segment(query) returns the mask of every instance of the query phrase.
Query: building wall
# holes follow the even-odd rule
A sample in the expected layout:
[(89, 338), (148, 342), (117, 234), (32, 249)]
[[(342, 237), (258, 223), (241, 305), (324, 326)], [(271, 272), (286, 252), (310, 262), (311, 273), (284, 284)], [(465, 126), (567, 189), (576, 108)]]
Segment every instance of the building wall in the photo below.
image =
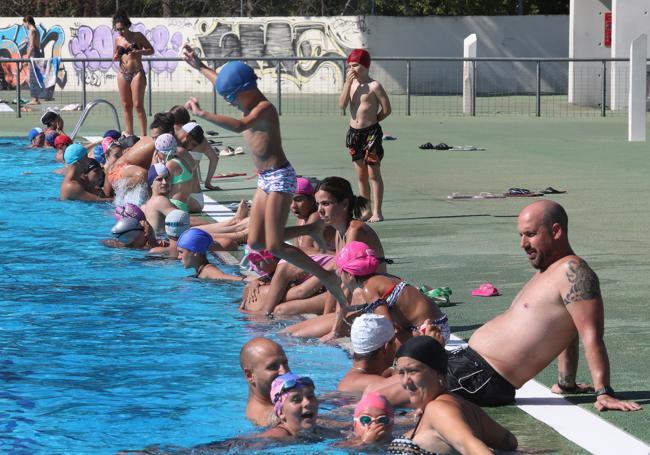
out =
[[(216, 65), (223, 57), (242, 57), (257, 67), (262, 89), (273, 92), (277, 86), (275, 62), (254, 61), (260, 57), (294, 56), (334, 57), (340, 60), (336, 64), (319, 62), (282, 63), (281, 83), (283, 92), (334, 93), (340, 90), (343, 74), (342, 62), (349, 51), (357, 47), (368, 47), (374, 57), (391, 56), (462, 57), (462, 40), (471, 33), (478, 34), (478, 57), (568, 57), (568, 16), (442, 17), (400, 18), (375, 16), (361, 17), (339, 17), (191, 18), (133, 18), (133, 30), (141, 31), (149, 38), (158, 57), (178, 57), (183, 43), (189, 43)], [(112, 58), (114, 35), (109, 18), (36, 18), (44, 45), (46, 57)], [(535, 64), (478, 63), (478, 92), (495, 94), (533, 92), (535, 88)], [(414, 63), (412, 69), (412, 93), (462, 93), (462, 63)], [(204, 78), (181, 62), (156, 62), (151, 65), (153, 90), (207, 92), (213, 90)], [(0, 18), (0, 57), (18, 57), (26, 51), (25, 30), (20, 26), (21, 18)], [(86, 65), (85, 81), (89, 92), (115, 89), (117, 64), (113, 62), (97, 62)], [(372, 73), (395, 93), (406, 89), (405, 64), (377, 62), (372, 66)], [(567, 86), (567, 65), (550, 64), (542, 70), (542, 90), (565, 93)], [(59, 88), (81, 90), (82, 64), (66, 63), (59, 73)], [(5, 81), (14, 86), (15, 64), (3, 63)], [(20, 80), (26, 80), (27, 72), (24, 68)]]

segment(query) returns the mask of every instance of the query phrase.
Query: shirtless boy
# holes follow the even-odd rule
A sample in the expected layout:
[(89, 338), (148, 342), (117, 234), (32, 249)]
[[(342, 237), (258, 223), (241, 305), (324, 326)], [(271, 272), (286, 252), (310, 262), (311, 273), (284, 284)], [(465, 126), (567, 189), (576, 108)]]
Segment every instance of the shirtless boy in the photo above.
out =
[(297, 177), (295, 171), (287, 159), (282, 147), (278, 112), (257, 87), (257, 77), (252, 68), (240, 61), (232, 61), (223, 66), (219, 75), (200, 61), (192, 49), (186, 45), (184, 49), (186, 62), (203, 73), (211, 82), (216, 82), (216, 89), (226, 100), (242, 112), (242, 117), (237, 119), (204, 111), (200, 106), (196, 98), (189, 98), (186, 106), (193, 114), (231, 131), (242, 133), (250, 151), (259, 174), (258, 187), (255, 193), (250, 217), (248, 242), (256, 250), (267, 249), (273, 254), (318, 277), (343, 308), (348, 308), (347, 300), (340, 286), (340, 281), (334, 272), (325, 270), (295, 246), (286, 244), (284, 231), (293, 195), (296, 189)]
[(379, 82), (370, 78), (368, 73), (371, 60), (369, 53), (363, 49), (354, 49), (347, 58), (348, 69), (343, 89), (339, 99), (339, 108), (344, 109), (350, 104), (350, 126), (346, 138), (346, 143), (356, 170), (358, 181), (359, 194), (367, 199), (372, 199), (372, 214), (367, 222), (378, 222), (383, 220), (382, 206), (384, 187), (380, 169), (380, 163), (384, 154), (382, 143), (383, 132), (379, 123), (391, 114), (391, 106), (387, 94)]
[(212, 237), (206, 232), (196, 228), (192, 228), (182, 233), (177, 242), (178, 258), (181, 262), (184, 268), (193, 268), (197, 271), (195, 277), (200, 279), (234, 281), (244, 281), (245, 277), (236, 276), (224, 273), (217, 267), (209, 262), (207, 258), (207, 253), (213, 242)]
[[(563, 208), (555, 202), (547, 200), (528, 205), (519, 213), (518, 226), (521, 248), (525, 251), (530, 263), (537, 271), (521, 290), (507, 311), (481, 326), (470, 338), (468, 348), (453, 351), (449, 357), (448, 378), (450, 390), (479, 405), (500, 405), (513, 403), (516, 391), (558, 357), (558, 383), (551, 388), (554, 393), (596, 392), (595, 409), (631, 411), (641, 409), (638, 404), (617, 399), (610, 383), (610, 366), (604, 339), (604, 312), (598, 277), (585, 261), (573, 252), (568, 240), (568, 217)], [(585, 354), (592, 378), (592, 385), (576, 383), (578, 359), (578, 336), (583, 340)]]

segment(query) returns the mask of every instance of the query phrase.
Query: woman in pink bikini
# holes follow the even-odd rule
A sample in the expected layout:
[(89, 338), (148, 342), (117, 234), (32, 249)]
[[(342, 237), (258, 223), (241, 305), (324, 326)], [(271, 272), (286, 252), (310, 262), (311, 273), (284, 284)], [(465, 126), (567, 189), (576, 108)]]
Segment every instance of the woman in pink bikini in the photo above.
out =
[(141, 136), (146, 136), (146, 125), (147, 121), (144, 106), (144, 97), (147, 81), (142, 62), (142, 55), (152, 55), (155, 51), (147, 39), (141, 32), (134, 32), (130, 30), (131, 22), (124, 10), (118, 10), (112, 18), (113, 28), (118, 34), (115, 38), (115, 50), (113, 56), (113, 61), (119, 61), (118, 79), (118, 88), (124, 112), (124, 118), (126, 126), (125, 135), (133, 135), (133, 108), (135, 108), (139, 123)]

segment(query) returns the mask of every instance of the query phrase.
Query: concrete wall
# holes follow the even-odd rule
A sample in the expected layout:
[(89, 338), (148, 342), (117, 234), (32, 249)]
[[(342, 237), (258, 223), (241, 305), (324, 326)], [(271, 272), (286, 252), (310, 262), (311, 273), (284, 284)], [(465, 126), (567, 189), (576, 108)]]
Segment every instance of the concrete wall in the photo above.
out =
[[(611, 0), (571, 0), (570, 7), (569, 54), (570, 58), (607, 58), (611, 57), (611, 51), (603, 44), (604, 34), (604, 14), (611, 11)], [(602, 102), (602, 90), (603, 68), (601, 63), (571, 63), (569, 71), (569, 102), (581, 105), (592, 106), (599, 106)], [(609, 86), (611, 81), (607, 81)]]
[[(478, 37), (477, 57), (568, 57), (568, 16), (483, 16), (402, 18), (371, 16), (366, 18), (367, 30), (364, 34), (373, 56), (463, 57), (463, 39), (474, 32)], [(477, 69), (477, 88), (480, 93), (492, 94), (535, 92), (535, 64), (500, 63), (479, 63)], [(462, 93), (462, 63), (439, 62), (435, 63), (413, 63), (412, 92)], [(553, 63), (542, 66), (542, 91), (567, 93), (567, 65)], [(381, 64), (390, 79), (389, 84), (403, 87), (405, 78), (404, 64)]]
[[(156, 56), (177, 57), (183, 43), (189, 43), (216, 64), (223, 57), (242, 57), (257, 68), (263, 91), (275, 92), (277, 84), (274, 64), (254, 60), (259, 57), (290, 56), (316, 56), (343, 59), (352, 48), (368, 46), (373, 57), (390, 56), (462, 57), (462, 40), (471, 33), (478, 34), (478, 57), (568, 57), (568, 16), (446, 17), (401, 18), (371, 16), (353, 17), (177, 18), (133, 18), (133, 29), (144, 33), (152, 43)], [(47, 57), (112, 57), (114, 34), (109, 18), (36, 18)], [(286, 63), (282, 66), (281, 87), (285, 93), (338, 93), (344, 75), (339, 60), (337, 64), (316, 62)], [(479, 63), (477, 75), (479, 93), (497, 94), (535, 92), (535, 64)], [(414, 63), (412, 75), (413, 93), (462, 93), (462, 62), (449, 63)], [(207, 92), (213, 90), (204, 78), (183, 63), (175, 62), (153, 63), (150, 83), (154, 91), (186, 91)], [(0, 56), (17, 58), (26, 51), (25, 33), (20, 18), (0, 18)], [(88, 92), (114, 90), (117, 65), (111, 62), (87, 64), (85, 80)], [(405, 64), (375, 62), (371, 73), (393, 93), (406, 91)], [(542, 90), (566, 93), (567, 65), (551, 64), (543, 67)], [(59, 87), (68, 90), (81, 90), (81, 64), (66, 63), (59, 74)], [(15, 65), (2, 63), (5, 77), (10, 86), (14, 83)], [(21, 75), (22, 82), (27, 78), (26, 68)]]

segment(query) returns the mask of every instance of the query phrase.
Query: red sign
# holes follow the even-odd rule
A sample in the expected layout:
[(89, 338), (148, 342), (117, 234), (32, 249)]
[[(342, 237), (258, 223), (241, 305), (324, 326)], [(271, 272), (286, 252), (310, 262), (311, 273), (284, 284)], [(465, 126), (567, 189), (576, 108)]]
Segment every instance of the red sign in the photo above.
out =
[(612, 13), (607, 11), (604, 15), (604, 47), (611, 48), (612, 25)]

